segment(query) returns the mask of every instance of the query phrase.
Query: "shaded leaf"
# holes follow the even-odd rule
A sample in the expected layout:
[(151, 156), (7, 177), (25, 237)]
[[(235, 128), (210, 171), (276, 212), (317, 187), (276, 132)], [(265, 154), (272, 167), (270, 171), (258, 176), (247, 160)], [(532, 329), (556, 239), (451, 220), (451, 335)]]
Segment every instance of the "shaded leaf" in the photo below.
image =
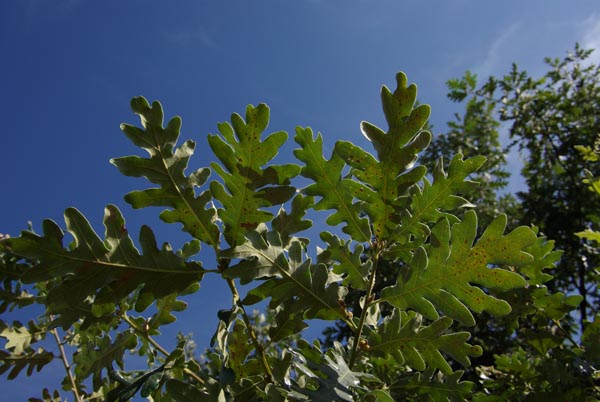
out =
[(10, 372), (7, 377), (10, 380), (14, 379), (20, 374), (22, 370), (27, 369), (26, 372), (27, 376), (31, 376), (34, 371), (39, 372), (43, 367), (52, 362), (55, 358), (54, 354), (41, 348), (35, 350), (29, 349), (25, 354), (17, 355), (0, 350), (0, 375), (5, 373), (10, 370)]
[(290, 299), (301, 299), (293, 313), (302, 312), (304, 318), (308, 319), (317, 318), (328, 320), (342, 319), (346, 320), (344, 313), (339, 307), (339, 300), (342, 300), (347, 291), (345, 287), (337, 285), (337, 279), (324, 264), (312, 265), (310, 259), (304, 260), (302, 256), (302, 246), (299, 241), (293, 240), (288, 248), (282, 248), (280, 239), (275, 232), (267, 232), (265, 227), (259, 227), (259, 231), (250, 232), (245, 243), (232, 249), (225, 251), (225, 255), (231, 258), (243, 258), (244, 260), (226, 270), (223, 275), (230, 277), (240, 278), (242, 283), (246, 283), (254, 279), (267, 278), (261, 285), (249, 291), (244, 301), (245, 304), (254, 304), (269, 297), (271, 298), (270, 306), (274, 307)]
[(122, 367), (123, 363), (123, 359), (125, 351), (134, 349), (137, 344), (137, 337), (130, 332), (118, 333), (113, 343), (108, 335), (98, 339), (93, 343), (84, 343), (80, 344), (79, 349), (73, 354), (73, 361), (75, 364), (75, 373), (79, 379), (83, 380), (93, 374), (94, 385), (101, 385), (101, 372), (105, 369), (112, 369), (112, 363), (115, 362)]
[(37, 398), (33, 398), (33, 397), (28, 399), (28, 402), (61, 402), (63, 401), (58, 390), (54, 390), (52, 394), (50, 394), (50, 391), (46, 388), (45, 387), (42, 391), (42, 399)]
[(345, 242), (338, 237), (325, 231), (321, 233), (321, 239), (328, 244), (328, 247), (320, 252), (317, 258), (318, 262), (323, 263), (333, 268), (333, 272), (343, 277), (343, 285), (350, 286), (354, 289), (362, 290), (366, 289), (368, 275), (371, 269), (372, 263), (370, 260), (363, 262), (361, 259), (364, 254), (364, 247), (361, 245), (356, 245), (353, 251), (350, 250), (350, 240)]
[(35, 303), (35, 296), (22, 286), (23, 285), (19, 279), (23, 272), (29, 268), (29, 265), (18, 262), (19, 257), (3, 252), (5, 246), (0, 241), (0, 314), (7, 311), (12, 311), (16, 308), (21, 308)]
[(146, 397), (158, 390), (160, 382), (162, 378), (165, 366), (164, 364), (156, 368), (148, 371), (136, 378), (130, 381), (119, 381), (118, 386), (107, 393), (106, 398), (106, 402), (127, 402), (140, 391), (140, 396)]
[(446, 401), (457, 402), (466, 400), (471, 395), (474, 384), (470, 381), (459, 381), (464, 371), (456, 371), (446, 375), (441, 372), (437, 372), (433, 369), (429, 369), (422, 373), (418, 372), (391, 385), (391, 389), (396, 393), (401, 392), (400, 394), (405, 398), (409, 398), (418, 395), (423, 396), (425, 400)]
[(224, 396), (222, 399), (217, 397), (217, 395), (213, 395), (212, 397), (199, 390), (190, 384), (177, 380), (173, 379), (169, 379), (166, 383), (166, 387), (168, 394), (174, 401), (181, 402), (213, 401), (225, 401)]
[(309, 325), (304, 322), (304, 316), (301, 311), (299, 314), (296, 307), (295, 309), (293, 300), (289, 300), (288, 302), (282, 301), (283, 304), (281, 304), (275, 308), (274, 323), (269, 327), (268, 334), (270, 339), (270, 343), (276, 343), (288, 337), (299, 333)]
[(336, 401), (340, 400), (349, 401), (353, 400), (352, 390), (362, 388), (360, 384), (360, 378), (362, 373), (354, 372), (349, 368), (344, 359), (334, 348), (329, 353), (323, 356), (320, 352), (314, 353), (306, 353), (304, 349), (302, 354), (293, 351), (295, 357), (293, 365), (301, 376), (305, 376), (310, 386), (299, 386), (297, 385), (292, 388), (296, 397), (303, 396), (308, 400), (315, 401)]
[(386, 318), (383, 324), (368, 337), (369, 352), (381, 357), (394, 356), (399, 364), (408, 366), (415, 370), (422, 371), (426, 369), (438, 369), (445, 374), (452, 374), (451, 367), (442, 354), (446, 354), (465, 366), (470, 366), (470, 356), (479, 356), (483, 353), (481, 347), (471, 345), (466, 342), (471, 336), (469, 332), (462, 332), (446, 333), (452, 323), (451, 318), (443, 317), (426, 326), (421, 326), (421, 317), (413, 312), (408, 313), (395, 311), (392, 316)]
[[(279, 233), (282, 239), (283, 243), (287, 244), (291, 236), (299, 232), (309, 229), (312, 225), (312, 221), (304, 218), (307, 210), (313, 206), (314, 202), (314, 197), (306, 197), (301, 194), (297, 194), (292, 201), (291, 208), (291, 212), (289, 213), (282, 207), (277, 215), (272, 222), (272, 228)], [(306, 239), (304, 244), (308, 244), (308, 239)]]
[[(67, 228), (74, 238), (74, 243), (67, 249), (63, 248), (64, 233), (52, 220), (43, 221), (44, 235), (40, 236), (25, 230), (20, 237), (8, 239), (7, 244), (13, 254), (38, 262), (21, 277), (25, 283), (41, 282), (59, 278), (49, 290), (46, 302), (50, 313), (63, 315), (61, 324), (65, 329), (78, 319), (105, 311), (104, 305), (110, 310), (123, 298), (139, 288), (138, 310), (144, 310), (153, 300), (175, 293), (182, 293), (197, 290), (204, 271), (199, 263), (186, 261), (172, 251), (167, 244), (158, 250), (154, 233), (145, 225), (140, 232), (141, 254), (135, 247), (125, 228), (123, 217), (115, 205), (108, 205), (105, 210), (104, 224), (106, 228), (106, 240), (101, 240), (84, 216), (74, 208), (67, 209), (65, 213)], [(74, 306), (83, 306), (91, 301), (90, 312), (83, 309), (74, 310)]]

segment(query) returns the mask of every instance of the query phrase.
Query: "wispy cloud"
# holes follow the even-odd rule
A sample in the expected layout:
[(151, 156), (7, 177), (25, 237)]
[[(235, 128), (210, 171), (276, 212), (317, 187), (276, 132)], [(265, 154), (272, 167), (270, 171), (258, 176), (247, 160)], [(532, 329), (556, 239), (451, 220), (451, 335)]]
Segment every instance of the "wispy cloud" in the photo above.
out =
[(581, 44), (584, 48), (589, 49), (597, 49), (591, 54), (589, 61), (595, 64), (600, 64), (600, 15), (592, 14), (582, 25), (582, 35)]
[(476, 74), (480, 77), (486, 77), (492, 74), (500, 67), (500, 63), (506, 59), (506, 53), (511, 49), (508, 47), (515, 44), (514, 37), (518, 32), (521, 24), (517, 22), (510, 25), (500, 33), (500, 35), (490, 44), (485, 58), (483, 62), (473, 69)]
[(82, 0), (57, 0), (53, 1), (35, 0), (21, 0), (19, 3), (20, 8), (18, 14), (14, 18), (18, 18), (18, 22), (22, 27), (29, 28), (33, 27), (41, 20), (53, 20), (57, 18), (68, 17), (75, 13), (82, 5)]
[(165, 36), (166, 40), (176, 45), (185, 47), (190, 46), (212, 47), (216, 45), (216, 44), (209, 34), (201, 27), (194, 27), (196, 28), (185, 30), (177, 30), (165, 32)]

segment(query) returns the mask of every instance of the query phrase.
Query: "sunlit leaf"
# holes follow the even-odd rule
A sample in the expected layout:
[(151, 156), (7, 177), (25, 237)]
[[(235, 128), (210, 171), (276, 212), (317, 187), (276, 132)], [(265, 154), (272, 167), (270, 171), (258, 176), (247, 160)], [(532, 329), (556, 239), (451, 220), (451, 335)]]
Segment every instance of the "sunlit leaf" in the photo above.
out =
[(195, 148), (195, 142), (190, 140), (177, 147), (176, 143), (179, 137), (182, 120), (177, 116), (170, 120), (166, 127), (163, 127), (163, 111), (160, 102), (155, 102), (150, 106), (144, 97), (136, 97), (131, 100), (132, 111), (140, 116), (143, 129), (127, 124), (122, 124), (121, 129), (134, 144), (148, 152), (151, 158), (143, 158), (136, 156), (129, 156), (111, 159), (111, 163), (118, 167), (124, 175), (136, 177), (145, 177), (151, 182), (160, 186), (158, 187), (129, 193), (125, 198), (135, 209), (151, 206), (161, 206), (171, 208), (161, 213), (161, 218), (168, 223), (178, 222), (183, 225), (183, 229), (197, 239), (214, 246), (219, 243), (219, 230), (214, 222), (216, 215), (214, 208), (205, 208), (211, 199), (210, 191), (205, 191), (196, 197), (196, 189), (205, 183), (210, 173), (208, 169), (201, 168), (188, 175), (184, 174)]
[(273, 218), (272, 213), (263, 208), (285, 203), (295, 194), (295, 189), (289, 185), (291, 179), (299, 174), (301, 168), (295, 164), (281, 165), (274, 165), (264, 168), (277, 154), (281, 146), (287, 139), (287, 133), (281, 131), (271, 134), (262, 141), (261, 136), (269, 122), (269, 109), (264, 103), (255, 107), (248, 105), (245, 119), (236, 114), (232, 114), (232, 126), (225, 122), (219, 125), (220, 135), (208, 135), (208, 142), (215, 155), (225, 168), (215, 162), (210, 165), (223, 180), (224, 186), (216, 181), (211, 183), (211, 190), (214, 196), (223, 206), (219, 211), (219, 216), (225, 226), (225, 238), (230, 245), (243, 243), (245, 233), (256, 228), (258, 224), (269, 221)]
[(323, 141), (320, 133), (315, 140), (311, 129), (298, 127), (296, 131), (295, 141), (302, 147), (294, 151), (296, 158), (305, 163), (301, 171), (302, 176), (310, 179), (314, 182), (302, 190), (306, 195), (321, 197), (314, 207), (317, 210), (336, 210), (325, 220), (328, 224), (333, 226), (346, 223), (342, 230), (353, 237), (357, 241), (368, 241), (371, 237), (371, 232), (367, 219), (361, 217), (361, 203), (353, 201), (353, 188), (357, 183), (353, 180), (342, 178), (343, 170), (345, 163), (335, 151), (328, 161), (323, 156)]
[(468, 211), (463, 222), (454, 224), (451, 229), (447, 219), (440, 220), (432, 230), (430, 247), (418, 249), (410, 265), (410, 270), (405, 278), (399, 278), (397, 284), (383, 290), (381, 299), (386, 301), (401, 309), (413, 308), (431, 320), (437, 320), (440, 312), (469, 326), (475, 325), (474, 317), (469, 310), (476, 312), (487, 311), (494, 315), (507, 315), (511, 310), (510, 304), (486, 293), (482, 288), (488, 288), (503, 291), (526, 286), (525, 279), (516, 273), (506, 269), (492, 267), (507, 264), (518, 266), (533, 261), (532, 256), (523, 250), (535, 242), (536, 238), (534, 232), (525, 227), (520, 227), (505, 235), (506, 217), (501, 215), (489, 225), (480, 239), (474, 244), (477, 228), (476, 214), (472, 211)]

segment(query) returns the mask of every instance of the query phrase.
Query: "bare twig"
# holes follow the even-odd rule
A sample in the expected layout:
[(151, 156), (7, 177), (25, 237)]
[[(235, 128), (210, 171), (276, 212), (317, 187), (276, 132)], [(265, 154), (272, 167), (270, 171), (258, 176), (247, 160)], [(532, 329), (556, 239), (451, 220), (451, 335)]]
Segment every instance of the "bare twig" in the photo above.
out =
[[(153, 346), (161, 353), (166, 356), (169, 356), (170, 354), (166, 349), (144, 331), (136, 326), (134, 322), (126, 315), (123, 315), (123, 320), (137, 333), (142, 336)], [(187, 368), (184, 368), (184, 372), (195, 380), (199, 383), (203, 385), (205, 384), (204, 380), (191, 370)]]
[[(70, 368), (70, 364), (68, 359), (62, 342), (57, 329), (53, 328), (50, 332), (52, 333), (54, 337), (60, 352), (61, 360), (65, 369), (66, 373), (72, 388), (72, 391), (77, 402), (82, 402), (83, 400), (79, 394), (77, 386), (75, 379), (72, 374)], [(50, 318), (53, 319), (53, 317)]]

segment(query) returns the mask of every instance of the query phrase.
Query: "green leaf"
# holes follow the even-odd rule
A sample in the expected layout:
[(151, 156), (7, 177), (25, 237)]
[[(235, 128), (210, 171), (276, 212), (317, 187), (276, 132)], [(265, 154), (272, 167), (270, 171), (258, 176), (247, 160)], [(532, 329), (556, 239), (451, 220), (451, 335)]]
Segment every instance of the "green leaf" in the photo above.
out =
[(418, 153), (427, 147), (431, 140), (431, 134), (427, 131), (422, 130), (430, 114), (430, 108), (427, 104), (414, 107), (417, 89), (414, 84), (407, 87), (407, 76), (400, 72), (397, 76), (397, 89), (392, 93), (384, 86), (381, 93), (383, 110), (390, 129), (386, 132), (367, 122), (361, 122), (362, 133), (373, 145), (377, 153), (377, 159), (365, 151), (349, 142), (341, 141), (336, 144), (335, 151), (352, 168), (351, 173), (360, 181), (349, 187), (355, 197), (363, 201), (362, 207), (369, 217), (373, 227), (374, 235), (380, 238), (386, 238), (400, 222), (400, 214), (408, 205), (407, 190), (422, 179), (426, 172), (425, 166), (419, 166), (413, 169)]
[(226, 402), (222, 391), (215, 393), (207, 394), (201, 391), (192, 385), (175, 379), (169, 379), (166, 383), (166, 388), (169, 396), (176, 402), (190, 402), (205, 401)]
[(177, 300), (177, 294), (171, 294), (171, 295), (161, 298), (156, 301), (157, 312), (148, 320), (148, 330), (157, 330), (160, 326), (169, 324), (176, 321), (176, 317), (171, 313), (174, 311), (180, 312), (186, 309), (188, 304), (183, 301)]
[[(462, 207), (469, 207), (474, 206), (465, 199), (455, 194), (464, 194), (475, 187), (477, 183), (465, 179), (482, 166), (485, 161), (485, 157), (481, 156), (463, 160), (462, 155), (457, 154), (450, 163), (447, 174), (443, 168), (443, 160), (439, 160), (432, 173), (433, 183), (425, 178), (423, 180), (424, 184), (422, 189), (416, 186), (412, 187), (413, 191), (410, 208), (402, 215), (401, 224), (397, 226), (391, 237), (401, 245), (412, 243), (408, 250), (412, 250), (424, 242), (429, 233), (428, 222), (437, 222), (442, 216), (453, 222), (458, 221), (455, 216), (447, 212)], [(408, 255), (406, 247), (392, 247), (385, 255), (388, 259), (401, 258), (406, 259)]]
[(20, 374), (22, 370), (27, 369), (26, 374), (30, 377), (34, 371), (39, 372), (46, 365), (54, 361), (56, 357), (53, 353), (40, 348), (37, 350), (29, 350), (25, 353), (18, 355), (1, 350), (0, 351), (0, 375), (10, 370), (10, 372), (7, 377), (10, 380), (15, 379)]
[(367, 278), (373, 263), (369, 260), (365, 262), (361, 261), (364, 252), (364, 248), (361, 244), (355, 246), (354, 251), (350, 251), (350, 240), (345, 242), (338, 237), (328, 232), (321, 232), (321, 239), (328, 244), (327, 248), (321, 251), (318, 255), (318, 262), (328, 265), (333, 267), (333, 272), (343, 277), (343, 285), (350, 286), (354, 289), (361, 290), (365, 290), (367, 285)]
[(408, 313), (395, 311), (392, 316), (387, 318), (377, 331), (372, 332), (368, 339), (369, 351), (375, 355), (384, 357), (391, 356), (395, 357), (399, 365), (406, 365), (415, 370), (422, 371), (426, 369), (438, 369), (447, 375), (452, 373), (451, 367), (442, 354), (442, 352), (450, 356), (464, 366), (470, 366), (469, 356), (479, 356), (483, 353), (481, 347), (471, 345), (465, 342), (472, 336), (467, 332), (445, 333), (453, 322), (449, 317), (443, 317), (426, 326), (421, 326), (421, 316), (412, 312)]
[(320, 352), (316, 353), (303, 353), (293, 352), (295, 357), (293, 364), (300, 376), (305, 376), (308, 380), (310, 386), (293, 386), (294, 391), (312, 401), (339, 401), (337, 400), (349, 401), (353, 401), (352, 390), (361, 388), (360, 379), (362, 373), (354, 372), (349, 368), (344, 359), (337, 350), (331, 349), (329, 353), (323, 356)]
[(137, 338), (132, 332), (125, 332), (117, 334), (113, 343), (109, 336), (105, 336), (92, 343), (84, 343), (80, 344), (79, 349), (73, 354), (73, 361), (75, 364), (75, 373), (78, 378), (82, 380), (93, 374), (93, 382), (96, 387), (102, 383), (101, 373), (104, 368), (108, 370), (112, 368), (112, 363), (115, 362), (122, 367), (124, 354), (126, 350), (133, 350), (137, 344)]
[(274, 324), (269, 328), (268, 333), (271, 344), (278, 342), (288, 337), (299, 333), (309, 325), (304, 322), (304, 318), (302, 313), (298, 313), (294, 305), (294, 301), (290, 299), (275, 307)]
[(318, 318), (328, 320), (342, 319), (346, 320), (346, 316), (339, 306), (339, 301), (343, 299), (347, 291), (345, 287), (338, 285), (336, 277), (322, 264), (312, 265), (310, 259), (303, 260), (302, 253), (302, 244), (296, 240), (292, 241), (290, 246), (284, 249), (281, 245), (281, 240), (275, 232), (267, 232), (265, 226), (260, 226), (258, 231), (249, 232), (245, 243), (232, 249), (224, 251), (224, 255), (230, 258), (239, 258), (244, 260), (224, 271), (223, 276), (234, 278), (239, 278), (243, 284), (258, 278), (268, 278), (259, 286), (249, 291), (244, 301), (245, 304), (254, 304), (271, 296), (271, 307), (276, 306), (292, 298), (302, 300), (296, 306), (306, 319)]
[(594, 231), (589, 229), (585, 229), (587, 230), (575, 233), (578, 237), (592, 241), (594, 241), (599, 244), (600, 244), (600, 232)]
[[(141, 228), (140, 234), (141, 254), (135, 247), (126, 229), (122, 215), (116, 206), (110, 205), (105, 208), (104, 224), (106, 228), (105, 240), (100, 239), (84, 216), (74, 208), (66, 209), (65, 216), (67, 229), (74, 238), (73, 244), (66, 250), (62, 245), (64, 233), (53, 221), (44, 220), (44, 236), (24, 231), (20, 237), (8, 239), (7, 244), (13, 254), (38, 262), (21, 277), (24, 283), (42, 282), (59, 278), (48, 291), (46, 303), (51, 314), (65, 314), (61, 323), (66, 330), (77, 318), (93, 317), (93, 312), (105, 311), (102, 305), (112, 306), (139, 288), (139, 299), (138, 310), (142, 310), (154, 300), (175, 293), (179, 294), (197, 290), (204, 271), (199, 263), (186, 261), (171, 250), (170, 246), (164, 244), (162, 249), (158, 249), (154, 235), (146, 225)], [(82, 309), (88, 302), (97, 307), (94, 311)]]
[(199, 169), (186, 176), (185, 171), (195, 148), (195, 142), (188, 140), (179, 147), (175, 147), (180, 134), (181, 122), (180, 117), (175, 117), (163, 128), (163, 112), (161, 104), (155, 101), (151, 107), (144, 97), (136, 97), (131, 100), (132, 111), (139, 115), (142, 123), (143, 129), (127, 124), (122, 124), (121, 129), (132, 142), (149, 153), (150, 158), (143, 158), (136, 156), (129, 156), (110, 159), (112, 163), (126, 176), (145, 177), (151, 182), (159, 185), (159, 187), (129, 193), (125, 198), (135, 209), (151, 206), (162, 206), (170, 208), (161, 213), (161, 218), (168, 223), (181, 222), (184, 230), (195, 238), (216, 247), (219, 242), (219, 230), (215, 223), (216, 213), (214, 208), (205, 208), (212, 198), (209, 191), (205, 191), (196, 197), (195, 189), (203, 185), (211, 174), (207, 168)]
[(458, 371), (448, 374), (444, 374), (428, 368), (425, 372), (418, 372), (411, 376), (406, 377), (394, 383), (390, 387), (394, 393), (402, 392), (402, 396), (407, 399), (418, 395), (422, 395), (428, 400), (458, 402), (466, 400), (471, 396), (474, 384), (470, 381), (460, 381), (464, 371)]
[(536, 241), (536, 236), (530, 228), (520, 227), (503, 236), (506, 223), (506, 215), (501, 215), (490, 224), (477, 243), (473, 245), (477, 231), (477, 218), (472, 210), (465, 214), (464, 221), (453, 225), (451, 230), (447, 219), (441, 219), (432, 229), (431, 240), (426, 252), (425, 248), (418, 248), (410, 265), (410, 270), (405, 278), (399, 278), (397, 284), (382, 291), (381, 301), (386, 301), (403, 310), (411, 308), (433, 321), (439, 318), (438, 310), (468, 326), (475, 326), (475, 321), (469, 309), (478, 313), (485, 311), (497, 316), (506, 315), (511, 311), (510, 304), (484, 292), (480, 286), (501, 291), (524, 287), (526, 283), (523, 277), (506, 269), (489, 267), (508, 264), (514, 266), (518, 266), (531, 262), (534, 258), (523, 250)]
[(357, 184), (354, 180), (341, 178), (345, 163), (335, 151), (328, 161), (323, 156), (323, 142), (320, 133), (315, 140), (311, 129), (298, 127), (296, 131), (295, 141), (302, 147), (294, 151), (295, 156), (306, 165), (302, 167), (301, 175), (315, 182), (303, 189), (304, 194), (321, 197), (314, 207), (317, 210), (336, 210), (325, 220), (328, 224), (333, 226), (343, 223), (347, 224), (341, 229), (356, 241), (363, 242), (371, 239), (371, 231), (367, 219), (361, 218), (362, 202), (353, 203), (353, 188)]
[(285, 203), (294, 195), (295, 189), (289, 185), (291, 179), (299, 174), (300, 167), (292, 164), (284, 165), (271, 165), (265, 169), (263, 166), (269, 163), (277, 154), (280, 148), (287, 139), (287, 133), (281, 131), (272, 134), (261, 141), (261, 136), (269, 122), (269, 110), (266, 105), (261, 104), (256, 107), (248, 105), (245, 120), (237, 114), (232, 115), (232, 125), (225, 123), (219, 125), (221, 136), (209, 134), (208, 139), (210, 147), (226, 169), (215, 163), (210, 165), (223, 180), (224, 186), (216, 181), (211, 183), (211, 190), (214, 197), (224, 206), (217, 211), (225, 226), (225, 239), (232, 246), (243, 242), (245, 233), (256, 228), (258, 224), (272, 220), (272, 214), (263, 208)]
[[(301, 194), (297, 194), (292, 201), (291, 208), (291, 212), (287, 213), (283, 206), (276, 217), (271, 222), (273, 230), (277, 231), (285, 244), (289, 243), (290, 237), (295, 234), (308, 229), (312, 226), (312, 221), (305, 219), (303, 219), (308, 209), (314, 205), (314, 197), (306, 197)], [(308, 239), (302, 239), (305, 244), (308, 244)]]
[(14, 321), (12, 326), (7, 326), (2, 322), (0, 320), (0, 327), (3, 331), (0, 331), (0, 336), (6, 339), (6, 343), (3, 348), (12, 352), (11, 353), (18, 356), (28, 352), (31, 350), (31, 344), (44, 339), (47, 333), (47, 328), (32, 320), (26, 326), (18, 321)]
[(529, 285), (540, 285), (548, 281), (552, 278), (552, 275), (545, 273), (544, 271), (555, 267), (555, 265), (560, 259), (563, 252), (559, 250), (554, 250), (554, 246), (555, 242), (552, 240), (549, 241), (541, 236), (534, 244), (525, 249), (526, 252), (533, 256), (533, 261), (519, 267), (519, 272), (527, 276)]

